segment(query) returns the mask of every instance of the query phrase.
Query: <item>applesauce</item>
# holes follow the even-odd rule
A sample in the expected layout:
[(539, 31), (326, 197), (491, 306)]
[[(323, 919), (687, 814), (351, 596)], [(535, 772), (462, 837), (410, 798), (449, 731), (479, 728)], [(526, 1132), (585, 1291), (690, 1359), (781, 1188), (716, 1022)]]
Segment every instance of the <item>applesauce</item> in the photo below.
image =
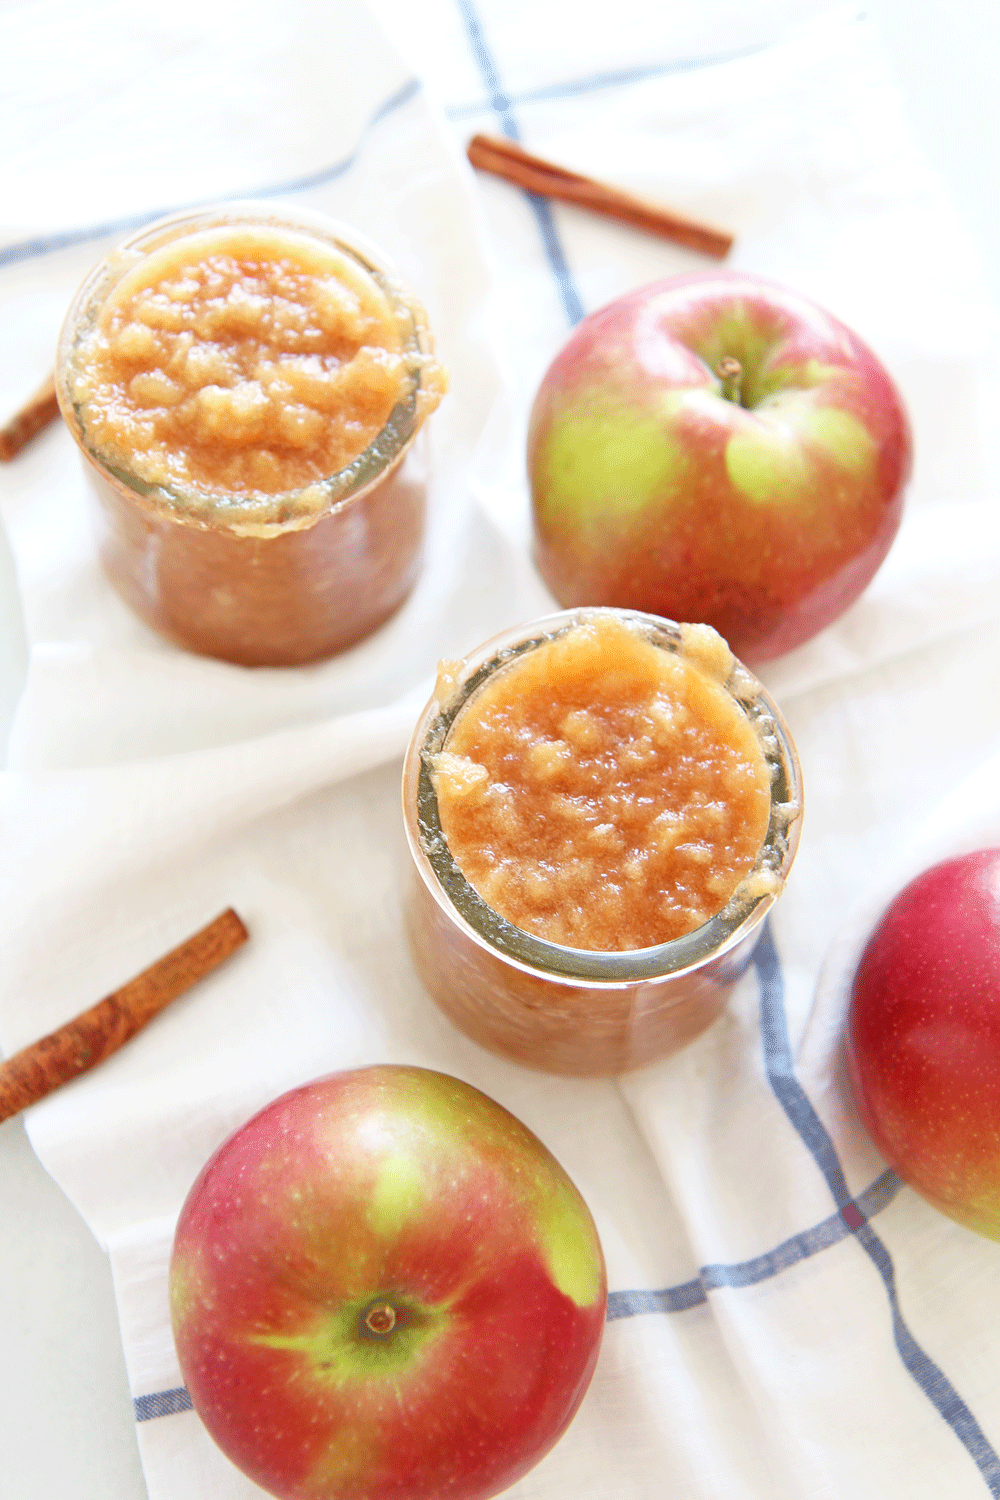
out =
[(345, 227), (298, 211), (224, 207), (167, 220), (130, 238), (95, 269), (79, 292), (61, 337), (56, 388), (97, 502), (98, 541), (104, 569), (127, 602), (153, 627), (190, 649), (245, 664), (291, 665), (328, 656), (370, 633), (399, 607), (417, 579), (424, 528), (427, 472), (418, 433), (448, 384), (421, 307), (382, 255)]
[(720, 910), (753, 867), (770, 817), (770, 775), (760, 745), (743, 710), (722, 688), (734, 665), (727, 646), (709, 626), (682, 626), (682, 651), (666, 653), (614, 617), (595, 617), (518, 658), (491, 679), (456, 719), (444, 749), (433, 760), (433, 776), (442, 830), (459, 869), (491, 907), (517, 926), (568, 947), (605, 950), (646, 948), (689, 932)]
[(801, 822), (801, 787), (795, 748), (773, 700), (713, 631), (624, 610), (579, 608), (528, 624), (488, 643), (461, 663), (443, 663), (435, 693), (413, 735), (404, 770), (403, 801), (412, 870), (405, 915), (411, 952), (423, 985), (452, 1021), (479, 1043), (529, 1066), (578, 1076), (614, 1074), (668, 1056), (713, 1023), (747, 965), (794, 858)]

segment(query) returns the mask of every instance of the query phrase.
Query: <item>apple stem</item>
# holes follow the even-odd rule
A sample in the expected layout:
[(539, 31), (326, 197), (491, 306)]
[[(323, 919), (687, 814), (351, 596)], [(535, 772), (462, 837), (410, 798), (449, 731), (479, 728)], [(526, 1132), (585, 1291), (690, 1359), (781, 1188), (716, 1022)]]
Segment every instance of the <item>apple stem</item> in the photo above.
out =
[(741, 405), (741, 383), (743, 371), (741, 362), (732, 356), (724, 356), (718, 363), (716, 367), (716, 373), (722, 382), (722, 395), (728, 400)]
[(395, 1326), (397, 1320), (395, 1311), (390, 1304), (381, 1304), (370, 1309), (365, 1317), (365, 1323), (372, 1333), (383, 1336), (391, 1332)]

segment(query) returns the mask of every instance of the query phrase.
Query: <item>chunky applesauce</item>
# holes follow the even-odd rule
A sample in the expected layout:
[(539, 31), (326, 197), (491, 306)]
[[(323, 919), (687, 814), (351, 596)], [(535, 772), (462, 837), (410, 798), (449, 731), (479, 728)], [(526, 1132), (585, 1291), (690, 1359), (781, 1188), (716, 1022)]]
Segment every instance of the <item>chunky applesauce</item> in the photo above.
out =
[[(754, 727), (740, 705), (723, 686), (736, 664), (724, 641), (709, 626), (683, 625), (681, 648), (671, 653), (614, 617), (598, 615), (518, 656), (488, 679), (459, 711), (443, 748), (430, 763), (441, 827), (452, 856), (467, 880), (494, 911), (521, 929), (566, 947), (608, 951), (647, 948), (690, 932), (721, 910), (752, 870), (767, 832), (771, 806), (771, 775)], [(443, 663), (437, 697), (445, 701), (452, 689), (451, 665)]]
[[(120, 278), (74, 351), (68, 386), (87, 444), (111, 469), (124, 469), (149, 486), (172, 492), (254, 497), (301, 491), (342, 470), (370, 446), (398, 404), (416, 387), (416, 425), (440, 400), (447, 378), (431, 354), (414, 349), (398, 309), (374, 276), (330, 243), (288, 227), (236, 222), (195, 231), (149, 252)], [(322, 508), (325, 496), (317, 490), (314, 508)]]

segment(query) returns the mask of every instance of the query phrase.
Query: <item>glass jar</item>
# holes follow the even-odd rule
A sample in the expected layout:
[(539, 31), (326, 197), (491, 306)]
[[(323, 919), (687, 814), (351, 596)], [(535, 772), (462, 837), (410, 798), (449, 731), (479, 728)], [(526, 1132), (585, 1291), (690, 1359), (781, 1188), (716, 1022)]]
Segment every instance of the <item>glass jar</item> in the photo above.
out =
[[(359, 641), (385, 622), (404, 603), (418, 576), (425, 525), (427, 464), (420, 433), (423, 420), (446, 385), (423, 311), (382, 253), (349, 228), (306, 211), (248, 205), (222, 205), (169, 217), (132, 235), (96, 266), (76, 295), (61, 332), (57, 361), (57, 391), (62, 412), (78, 445), (95, 505), (99, 554), (106, 573), (125, 601), (153, 628), (185, 649), (245, 665), (294, 665), (321, 660)], [(332, 254), (386, 299), (404, 358), (405, 373), (387, 421), (366, 448), (337, 471), (277, 493), (228, 491), (167, 478), (143, 479), (141, 457), (108, 453), (91, 433), (80, 381), (95, 331), (124, 278), (151, 258), (192, 237), (230, 230), (282, 237), (320, 257)], [(219, 440), (233, 447), (232, 433)]]
[(440, 701), (432, 697), (415, 729), (405, 761), (403, 780), (404, 821), (412, 862), (406, 902), (406, 928), (414, 964), (427, 991), (450, 1019), (478, 1043), (522, 1064), (550, 1072), (578, 1076), (613, 1075), (669, 1056), (702, 1032), (719, 1016), (732, 989), (749, 965), (766, 916), (780, 892), (798, 846), (802, 806), (800, 771), (794, 745), (779, 710), (758, 681), (736, 660), (723, 688), (752, 726), (770, 775), (770, 817), (755, 863), (723, 908), (691, 932), (655, 946), (625, 951), (599, 951), (562, 947), (515, 926), (488, 905), (460, 871), (442, 832), (431, 762), (447, 746), (450, 731), (460, 713), (475, 712), (476, 693), (513, 660), (596, 616), (612, 615), (666, 652), (683, 651), (682, 627), (658, 617), (625, 610), (577, 609), (555, 614), (506, 632), (482, 646), (459, 665)]

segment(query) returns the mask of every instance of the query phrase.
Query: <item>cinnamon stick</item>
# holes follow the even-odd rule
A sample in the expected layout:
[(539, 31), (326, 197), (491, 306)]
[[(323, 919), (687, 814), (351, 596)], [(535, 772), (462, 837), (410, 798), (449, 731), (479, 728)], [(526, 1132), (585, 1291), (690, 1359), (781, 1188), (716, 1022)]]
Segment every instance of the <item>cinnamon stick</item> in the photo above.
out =
[(472, 166), (497, 176), (529, 192), (559, 200), (620, 221), (718, 259), (724, 258), (733, 245), (733, 233), (686, 217), (662, 205), (557, 166), (527, 152), (511, 140), (477, 134), (469, 143), (467, 154)]
[(20, 452), (33, 437), (58, 415), (59, 409), (55, 391), (55, 377), (51, 374), (25, 405), (16, 413), (0, 431), (0, 461), (10, 462)]
[(0, 1121), (5, 1120), (112, 1055), (148, 1023), (162, 1009), (222, 963), (249, 937), (246, 928), (235, 911), (230, 908), (129, 982), (63, 1026), (20, 1051), (0, 1065)]

